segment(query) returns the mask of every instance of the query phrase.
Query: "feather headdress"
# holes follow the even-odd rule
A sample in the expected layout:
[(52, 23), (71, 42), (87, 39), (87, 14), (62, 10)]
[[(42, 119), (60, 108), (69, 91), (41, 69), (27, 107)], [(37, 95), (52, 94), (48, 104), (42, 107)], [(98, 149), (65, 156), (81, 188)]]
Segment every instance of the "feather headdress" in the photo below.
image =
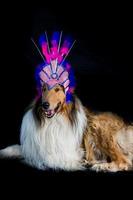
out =
[(32, 40), (34, 44), (35, 45), (44, 61), (44, 63), (39, 67), (37, 67), (36, 73), (36, 77), (38, 85), (41, 89), (41, 87), (45, 82), (50, 90), (58, 84), (62, 85), (64, 88), (66, 96), (66, 101), (68, 102), (72, 100), (72, 95), (74, 91), (75, 87), (75, 80), (73, 72), (70, 64), (65, 61), (65, 60), (73, 46), (75, 42), (74, 40), (73, 44), (70, 39), (66, 38), (64, 39), (63, 43), (61, 42), (62, 38), (62, 31), (61, 33), (55, 32), (53, 33), (52, 38), (49, 45), (47, 34), (45, 31), (45, 35), (42, 35), (39, 40), (39, 44), (41, 48), (41, 51), (34, 41), (35, 40)]

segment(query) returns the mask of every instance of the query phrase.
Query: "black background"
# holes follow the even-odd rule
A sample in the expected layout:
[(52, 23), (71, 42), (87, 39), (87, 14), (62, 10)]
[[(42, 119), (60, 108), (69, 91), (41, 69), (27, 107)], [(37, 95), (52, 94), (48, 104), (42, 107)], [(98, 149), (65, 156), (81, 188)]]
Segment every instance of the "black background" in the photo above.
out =
[[(63, 30), (64, 34), (70, 34), (77, 41), (68, 58), (74, 68), (77, 81), (77, 87), (76, 92), (84, 104), (92, 109), (100, 111), (111, 111), (116, 113), (123, 117), (127, 121), (133, 121), (133, 113), (132, 106), (133, 102), (132, 91), (132, 81), (133, 74), (132, 69), (133, 65), (132, 58), (132, 26), (130, 5), (105, 5), (95, 5), (76, 3), (73, 5), (66, 1), (59, 4), (51, 2), (51, 5), (42, 4), (32, 2), (31, 5), (17, 3), (19, 4), (5, 6), (1, 7), (2, 12), (0, 30), (0, 42), (1, 52), (0, 56), (1, 66), (0, 70), (1, 74), (0, 84), (1, 88), (1, 123), (0, 144), (0, 148), (19, 142), (19, 134), (20, 126), (24, 110), (35, 96), (35, 91), (34, 70), (37, 65), (42, 62), (41, 58), (38, 54), (30, 40), (32, 36), (36, 41), (39, 35), (46, 30), (50, 34), (54, 31)], [(0, 160), (0, 176), (5, 180), (16, 177), (20, 179), (47, 180), (52, 177), (52, 181), (58, 180), (63, 181), (69, 180), (69, 178), (80, 178), (82, 183), (85, 180), (100, 180), (106, 177), (126, 177), (133, 174), (130, 172), (122, 172), (114, 174), (109, 174), (90, 172), (76, 172), (70, 173), (49, 171), (47, 172), (42, 172), (24, 165), (16, 161), (6, 161)]]

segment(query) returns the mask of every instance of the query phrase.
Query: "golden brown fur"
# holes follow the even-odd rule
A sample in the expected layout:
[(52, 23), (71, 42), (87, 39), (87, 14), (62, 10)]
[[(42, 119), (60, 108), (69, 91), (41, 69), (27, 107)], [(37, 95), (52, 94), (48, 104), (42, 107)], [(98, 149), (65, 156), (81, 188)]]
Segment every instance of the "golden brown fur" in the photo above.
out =
[[(110, 113), (100, 113), (98, 114), (91, 112), (86, 108), (84, 108), (87, 118), (87, 126), (84, 134), (82, 146), (85, 151), (85, 160), (86, 164), (91, 165), (94, 170), (98, 171), (102, 171), (100, 170), (109, 171), (127, 170), (132, 167), (133, 153), (133, 127), (126, 124), (121, 118), (114, 114)], [(79, 109), (75, 98), (74, 102), (67, 104), (65, 102), (65, 94), (62, 86), (58, 85), (49, 91), (45, 84), (42, 89), (42, 98), (40, 102), (36, 103), (35, 109), (35, 113), (38, 118), (40, 122), (45, 122), (45, 111), (42, 107), (42, 102), (45, 101), (49, 102), (50, 106), (49, 109), (55, 110), (55, 109), (59, 103), (60, 105), (56, 111), (62, 113), (71, 124), (75, 123), (75, 116), (76, 112), (75, 111)]]
[[(98, 171), (102, 170), (107, 171), (113, 171), (126, 170), (130, 169), (131, 166), (132, 168), (133, 150), (133, 126), (129, 126), (125, 124), (123, 120), (119, 117), (111, 113), (94, 114), (86, 110), (87, 117), (88, 121), (88, 125), (85, 132), (83, 142), (84, 140), (84, 145), (86, 153), (86, 162), (90, 165), (92, 165), (92, 168)], [(118, 137), (118, 133), (120, 139), (124, 133), (126, 135), (125, 139), (127, 138), (129, 133), (129, 128), (130, 130), (130, 141), (129, 142), (130, 148), (128, 153), (119, 143)], [(129, 154), (131, 154), (131, 156), (129, 159)], [(126, 144), (126, 141), (122, 141), (125, 142)]]

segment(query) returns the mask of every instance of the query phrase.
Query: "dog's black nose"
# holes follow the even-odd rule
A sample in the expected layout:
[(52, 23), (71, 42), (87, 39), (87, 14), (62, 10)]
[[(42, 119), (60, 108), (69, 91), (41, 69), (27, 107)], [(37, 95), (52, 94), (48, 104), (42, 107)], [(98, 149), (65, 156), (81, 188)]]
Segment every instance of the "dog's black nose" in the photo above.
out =
[(48, 109), (50, 105), (48, 102), (44, 102), (42, 105), (44, 109)]

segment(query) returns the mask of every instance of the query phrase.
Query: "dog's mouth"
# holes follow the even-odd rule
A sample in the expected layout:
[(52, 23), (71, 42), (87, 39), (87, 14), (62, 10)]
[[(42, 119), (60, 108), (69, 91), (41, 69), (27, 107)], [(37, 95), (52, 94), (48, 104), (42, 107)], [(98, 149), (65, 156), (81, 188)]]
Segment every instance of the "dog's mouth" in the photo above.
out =
[(58, 112), (61, 105), (61, 102), (59, 102), (56, 107), (55, 109), (49, 109), (44, 111), (45, 115), (47, 118), (51, 118)]

